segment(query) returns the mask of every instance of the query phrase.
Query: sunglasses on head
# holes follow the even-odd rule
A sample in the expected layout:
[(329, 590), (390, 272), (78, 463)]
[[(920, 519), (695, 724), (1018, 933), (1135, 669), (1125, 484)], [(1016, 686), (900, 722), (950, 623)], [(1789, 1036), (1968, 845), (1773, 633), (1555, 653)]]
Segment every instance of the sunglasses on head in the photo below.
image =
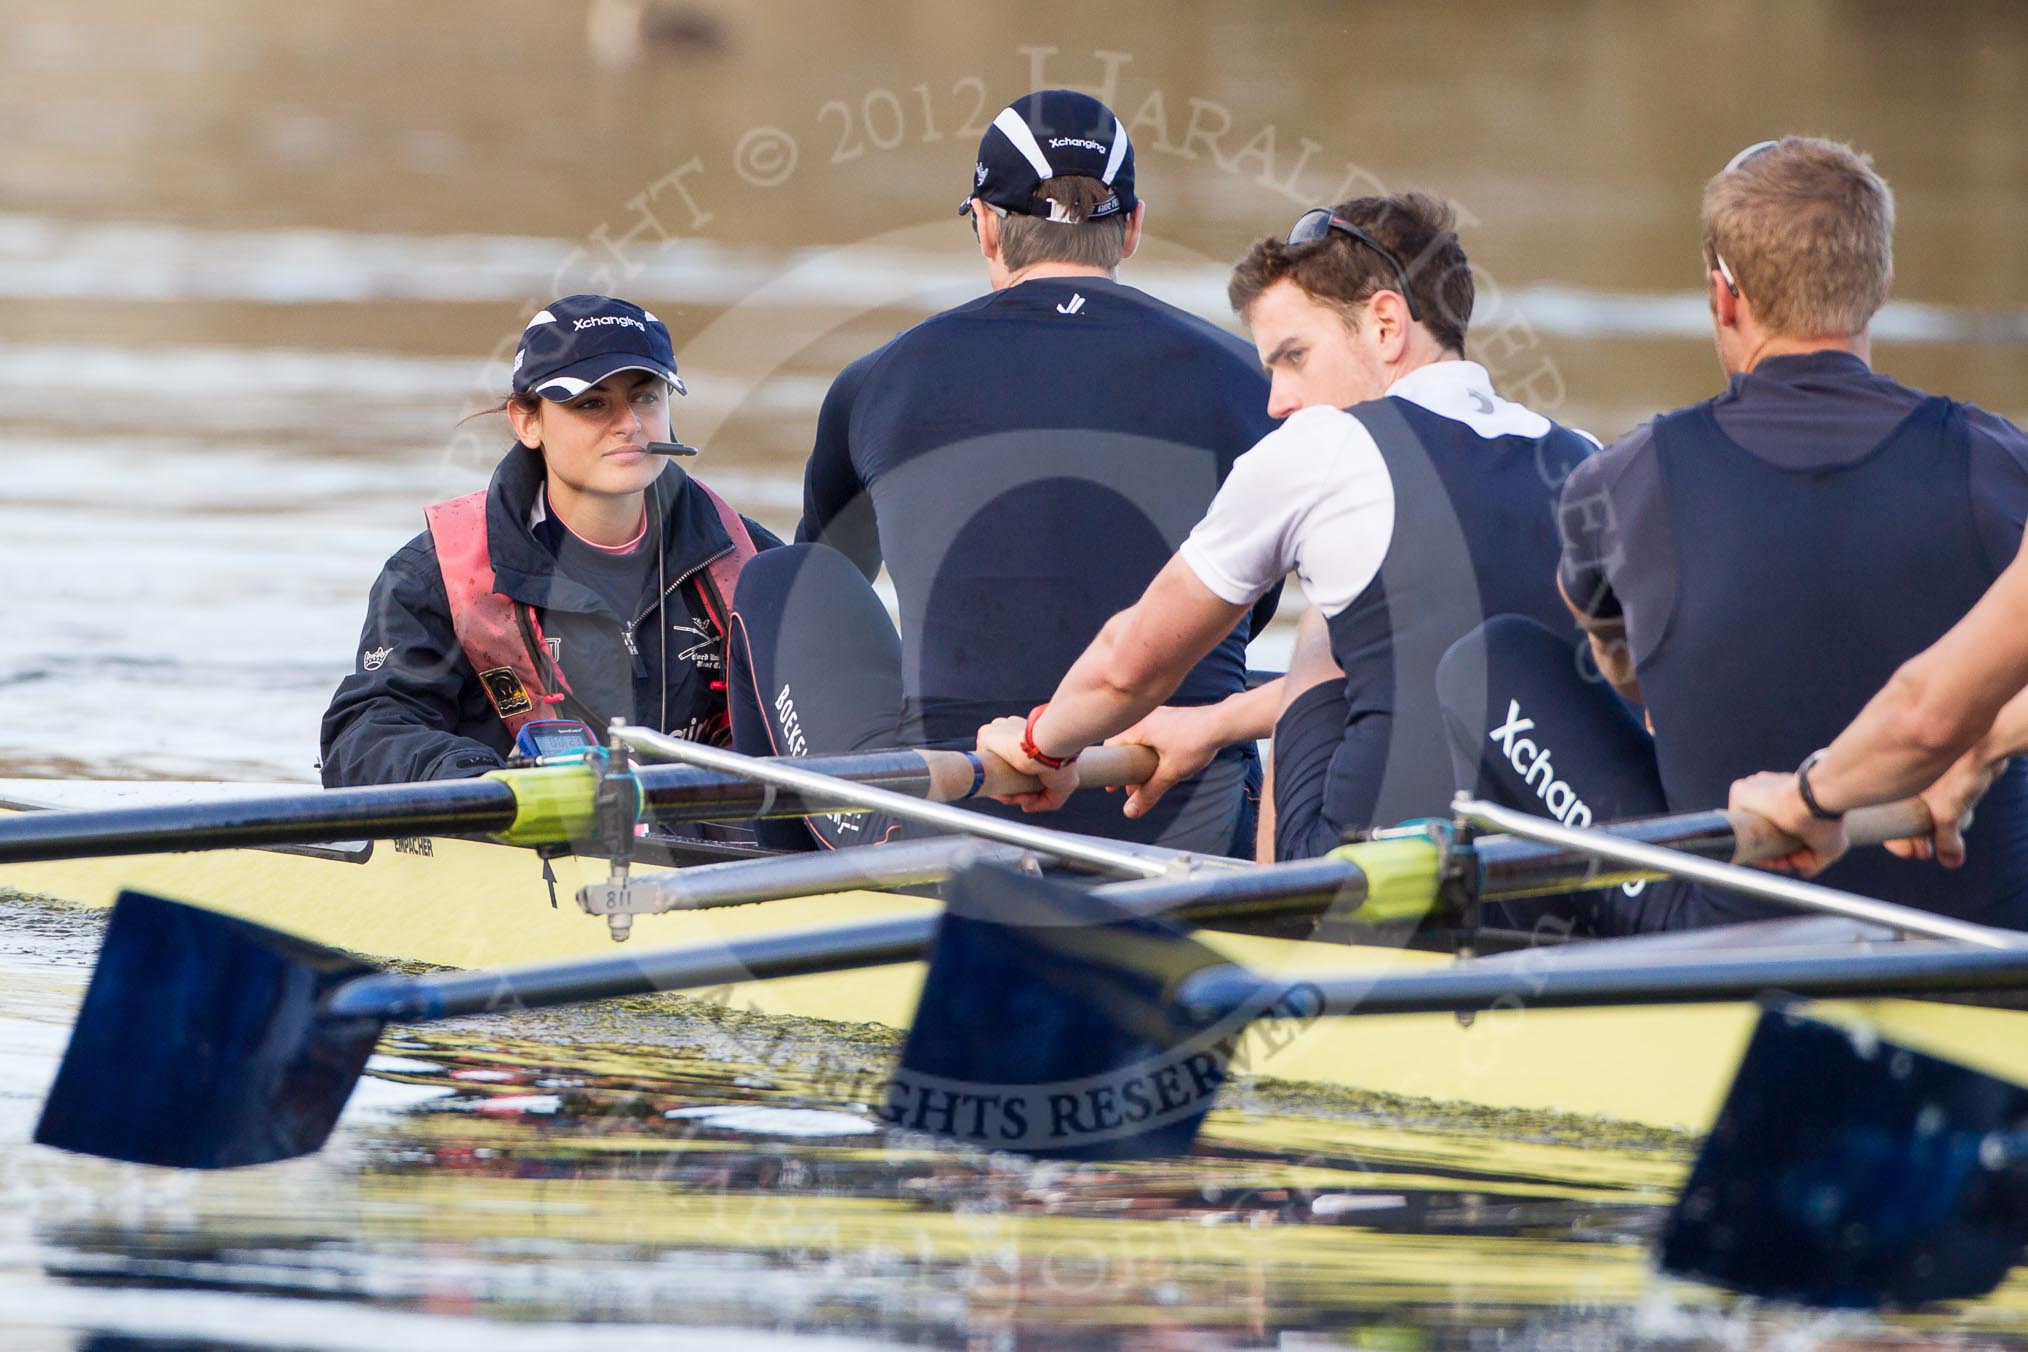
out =
[(1737, 152), (1726, 164), (1721, 172), (1731, 172), (1738, 169), (1749, 160), (1762, 153), (1776, 148), (1779, 144), (1778, 139), (1768, 139), (1751, 144)]
[[(1751, 144), (1742, 149), (1727, 162), (1721, 173), (1728, 173), (1734, 171), (1759, 154), (1775, 148), (1779, 144), (1778, 140), (1769, 139)], [(1733, 298), (1740, 298), (1741, 291), (1730, 267), (1714, 247), (1711, 254), (1716, 268)]]
[(1398, 289), (1406, 304), (1412, 321), (1420, 322), (1419, 309), (1405, 269), (1396, 255), (1359, 227), (1325, 208), (1314, 208), (1304, 213), (1289, 231), (1286, 242), (1290, 246), (1326, 239), (1334, 231), (1344, 234), (1372, 249), (1391, 266), (1399, 284)]

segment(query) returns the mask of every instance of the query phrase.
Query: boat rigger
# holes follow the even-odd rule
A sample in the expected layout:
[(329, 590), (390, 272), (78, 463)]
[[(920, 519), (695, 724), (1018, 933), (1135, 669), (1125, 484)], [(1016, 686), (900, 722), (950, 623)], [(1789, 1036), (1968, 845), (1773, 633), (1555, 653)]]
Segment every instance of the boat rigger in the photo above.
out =
[[(1576, 961), (1473, 960), (1427, 972), (1254, 970), (1176, 928), (1176, 921), (1276, 909), (1370, 908), (1382, 919), (1440, 920), (1469, 935), (1480, 902), (1638, 874), (1644, 849), (1670, 837), (1706, 855), (1743, 859), (1778, 854), (1792, 843), (1751, 819), (1709, 813), (1633, 825), (1634, 846), (1594, 832), (1522, 823), (1543, 842), (1476, 834), (1475, 823), (1498, 816), (1466, 802), (1454, 818), (1346, 847), (1331, 860), (1292, 865), (1176, 874), (1088, 888), (973, 861), (952, 880), (942, 911), (831, 923), (734, 941), (513, 969), (416, 976), (379, 972), (347, 954), (210, 911), (137, 893), (122, 897), (36, 1138), (46, 1144), (150, 1163), (219, 1168), (292, 1157), (323, 1143), (384, 1024), (766, 979), (801, 980), (931, 958), (900, 1065), (875, 1116), (888, 1123), (964, 1138), (964, 1123), (992, 1124), (991, 1148), (1076, 1157), (1132, 1156), (1186, 1149), (1251, 1024), (1312, 1029), (1376, 1023), (1391, 1012), (1613, 1007), (1735, 1001), (1769, 990), (1816, 996), (1981, 992), (2028, 987), (2028, 945), (2008, 933), (1739, 955), (1633, 952), (1643, 940), (1576, 946)], [(1795, 1190), (1788, 1170), (1822, 1169), (1816, 1153), (1796, 1147), (1740, 1182), (1734, 1124), (1795, 1084), (1757, 1071), (1793, 1014), (1767, 1014), (1671, 1228), (1664, 1259), (1685, 1273), (1819, 1303), (1871, 1303), (1974, 1294), (2005, 1273), (2019, 1247), (2011, 1116), (1993, 1108), (1953, 1116), (1928, 1099), (1889, 1112), (1897, 1167), (1943, 1196), (1917, 1227), (1871, 1194), (1819, 1209), (1852, 1221), (1835, 1237), (1803, 1223), (1793, 1262), (1778, 1271), (1739, 1262), (1731, 1237)], [(2028, 1093), (1980, 1070), (1937, 1058), (1926, 1083), (2012, 1102)], [(1938, 1272), (1934, 1245), (1960, 1240), (1969, 1227), (2000, 1254)], [(1879, 1041), (1864, 1056), (1864, 1074), (1905, 1080), (1913, 1054)], [(754, 765), (753, 777), (808, 795), (824, 789), (807, 768)], [(1873, 902), (1869, 915), (1921, 932), (1936, 919)], [(1779, 895), (1784, 881), (1749, 875), (1718, 880)], [(1883, 832), (1924, 828), (1901, 808), (1881, 814)], [(1949, 1158), (1939, 1165), (1927, 1138), (1948, 1129)], [(871, 791), (837, 788), (848, 805)]]

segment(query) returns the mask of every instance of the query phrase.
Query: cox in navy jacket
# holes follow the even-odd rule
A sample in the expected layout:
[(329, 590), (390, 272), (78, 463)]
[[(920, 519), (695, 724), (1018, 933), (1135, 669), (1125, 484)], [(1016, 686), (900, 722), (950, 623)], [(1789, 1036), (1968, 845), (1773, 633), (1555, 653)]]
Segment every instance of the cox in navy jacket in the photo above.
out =
[[(652, 569), (639, 615), (617, 616), (591, 589), (558, 572), (556, 558), (535, 536), (529, 522), (545, 478), (540, 454), (517, 445), (505, 456), (488, 485), (486, 512), (488, 548), (500, 592), (537, 608), (544, 635), (560, 645), (559, 660), (575, 694), (546, 716), (579, 718), (598, 730), (617, 715), (681, 735), (691, 734), (725, 711), (723, 652), (704, 606), (705, 565), (732, 546), (711, 502), (673, 465), (650, 488), (650, 521), (662, 523), (663, 578), (679, 605), (656, 600)], [(321, 727), (322, 777), (327, 788), (474, 776), (502, 766), (512, 743), (455, 635), (432, 537), (427, 529), (392, 556), (373, 587), (354, 672), (340, 682)], [(749, 519), (745, 523), (757, 549), (780, 545), (780, 540)], [(631, 620), (636, 653), (629, 653), (624, 631)]]

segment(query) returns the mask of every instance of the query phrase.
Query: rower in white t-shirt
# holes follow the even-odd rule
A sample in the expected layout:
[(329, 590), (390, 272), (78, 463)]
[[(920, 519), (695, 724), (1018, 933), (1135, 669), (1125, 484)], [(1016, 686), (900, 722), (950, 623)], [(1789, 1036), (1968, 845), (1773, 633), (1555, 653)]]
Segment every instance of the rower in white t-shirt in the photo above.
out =
[[(1262, 858), (1302, 858), (1324, 853), (1349, 832), (1447, 809), (1453, 770), (1433, 674), (1447, 647), (1492, 615), (1520, 612), (1578, 636), (1555, 589), (1557, 490), (1596, 442), (1495, 394), (1484, 368), (1462, 358), (1474, 284), (1447, 205), (1414, 192), (1306, 212), (1286, 239), (1261, 239), (1237, 265), (1228, 290), (1272, 380), (1269, 412), (1288, 421), (1240, 458), (1202, 521), (1136, 604), (1112, 618), (1043, 707), (981, 728), (978, 744), (1042, 778), (1047, 791), (1018, 800), (1033, 810), (1056, 805), (1075, 783), (1065, 767), (1084, 746), (1109, 738), (1149, 744), (1161, 754), (1159, 773), (1127, 799), (1135, 815), (1230, 742), (1274, 735), (1273, 817), (1263, 816)], [(1206, 708), (1158, 708), (1183, 673), (1229, 631), (1261, 594), (1293, 569), (1310, 600), (1287, 677)]]

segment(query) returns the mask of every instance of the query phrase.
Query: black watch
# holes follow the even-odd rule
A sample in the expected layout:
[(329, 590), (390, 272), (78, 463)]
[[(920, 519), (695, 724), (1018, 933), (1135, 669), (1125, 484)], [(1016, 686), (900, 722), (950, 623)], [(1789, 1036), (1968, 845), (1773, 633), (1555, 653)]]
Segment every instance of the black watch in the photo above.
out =
[(1795, 772), (1796, 784), (1801, 798), (1812, 817), (1818, 820), (1832, 822), (1841, 820), (1845, 813), (1826, 810), (1817, 800), (1811, 788), (1807, 772), (1827, 754), (1828, 748), (1821, 748), (1807, 755)]

